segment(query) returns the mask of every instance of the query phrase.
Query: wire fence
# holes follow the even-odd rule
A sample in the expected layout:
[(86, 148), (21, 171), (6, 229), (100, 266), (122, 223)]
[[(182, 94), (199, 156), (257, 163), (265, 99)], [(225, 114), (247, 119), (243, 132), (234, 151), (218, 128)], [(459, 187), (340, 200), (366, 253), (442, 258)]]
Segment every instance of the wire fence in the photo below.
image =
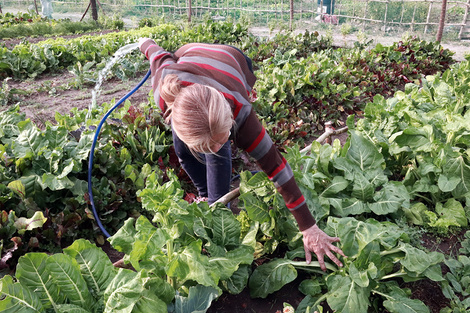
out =
[[(123, 18), (138, 19), (164, 17), (170, 20), (182, 20), (203, 18), (245, 20), (253, 25), (274, 28), (287, 24), (291, 27), (300, 28), (323, 22), (341, 25), (348, 24), (363, 30), (369, 30), (371, 26), (385, 33), (390, 32), (400, 33), (405, 31), (418, 32), (424, 34), (435, 34), (438, 26), (442, 9), (442, 0), (292, 0), (95, 0), (98, 6), (99, 11), (107, 15), (117, 14)], [(448, 0), (446, 14), (444, 32), (454, 39), (460, 39), (470, 28), (470, 0)], [(89, 0), (52, 0), (54, 13), (84, 13), (89, 5)], [(16, 7), (32, 7), (36, 3), (41, 7), (41, 0), (0, 0), (1, 8)]]

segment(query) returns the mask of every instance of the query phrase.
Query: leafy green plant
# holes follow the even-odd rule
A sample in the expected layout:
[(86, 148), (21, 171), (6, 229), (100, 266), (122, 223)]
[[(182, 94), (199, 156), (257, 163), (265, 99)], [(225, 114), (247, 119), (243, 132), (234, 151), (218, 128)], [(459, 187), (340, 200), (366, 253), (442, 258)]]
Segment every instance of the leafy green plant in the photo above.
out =
[(470, 258), (467, 256), (470, 255), (470, 231), (467, 231), (464, 236), (465, 239), (461, 242), (460, 254), (455, 258), (449, 258), (444, 261), (449, 271), (444, 276), (445, 280), (441, 282), (442, 289), (444, 294), (450, 301), (450, 305), (442, 310), (440, 311), (443, 313), (450, 313), (467, 312), (470, 307), (470, 283), (469, 279), (470, 263)]
[[(1, 154), (0, 167), (0, 203), (2, 210), (8, 211), (12, 210), (17, 218), (31, 218), (36, 213), (41, 212), (48, 221), (44, 226), (26, 234), (20, 238), (26, 244), (12, 256), (5, 258), (12, 267), (20, 252), (24, 253), (29, 248), (54, 251), (70, 243), (77, 236), (93, 237), (93, 228), (92, 215), (88, 208), (86, 175), (87, 161), (94, 132), (83, 125), (87, 122), (91, 125), (97, 122), (96, 117), (102, 110), (106, 110), (111, 104), (103, 104), (103, 107), (90, 113), (91, 118), (87, 118), (87, 111), (77, 112), (71, 117), (56, 115), (57, 125), (47, 124), (45, 130), (39, 130), (33, 123), (18, 112), (18, 106), (0, 113), (0, 150)], [(167, 127), (163, 125), (161, 117), (156, 112), (152, 115), (133, 107), (127, 101), (125, 110), (116, 113), (115, 117), (121, 124), (104, 127), (101, 138), (98, 142), (93, 175), (93, 192), (96, 198), (96, 205), (103, 219), (102, 223), (110, 230), (117, 230), (128, 216), (137, 216), (143, 212), (141, 205), (136, 198), (136, 190), (144, 188), (146, 176), (156, 169), (164, 177), (166, 165), (169, 161), (168, 151), (171, 140)], [(14, 246), (14, 242), (4, 241), (2, 256)], [(172, 167), (179, 168), (176, 162)]]
[(448, 259), (444, 262), (450, 271), (445, 276), (446, 280), (441, 283), (443, 292), (446, 297), (451, 300), (450, 308), (448, 307), (440, 311), (443, 313), (448, 313), (467, 312), (470, 308), (470, 283), (469, 279), (470, 273), (470, 258), (465, 255), (460, 255), (455, 259)]
[[(94, 62), (99, 66), (102, 62), (106, 63), (110, 56), (124, 45), (135, 42), (141, 37), (149, 37), (155, 39), (163, 47), (170, 51), (175, 50), (184, 43), (194, 41), (207, 42), (234, 43), (247, 34), (247, 28), (239, 24), (224, 22), (210, 22), (179, 30), (175, 25), (168, 24), (160, 25), (152, 28), (146, 27), (129, 31), (115, 32), (99, 36), (84, 35), (78, 38), (67, 40), (63, 38), (50, 39), (36, 44), (25, 43), (17, 45), (11, 50), (6, 48), (0, 49), (0, 76), (12, 76), (16, 78), (34, 77), (46, 71), (57, 71), (72, 66), (78, 62), (84, 63), (89, 62)], [(142, 53), (136, 51), (127, 57), (135, 63), (139, 63), (144, 57)]]
[(243, 209), (237, 217), (241, 224), (242, 229), (241, 231), (242, 235), (246, 235), (254, 231), (256, 243), (255, 250), (255, 255), (258, 259), (274, 253), (282, 246), (287, 246), (291, 249), (295, 249), (301, 245), (301, 235), (297, 228), (295, 220), (292, 215), (285, 206), (281, 196), (276, 193), (273, 185), (264, 172), (259, 172), (253, 175), (249, 172), (242, 172), (240, 175), (241, 179), (240, 186), (240, 200), (243, 201)]
[(83, 87), (88, 84), (95, 84), (96, 82), (96, 73), (90, 69), (96, 64), (93, 62), (87, 62), (83, 66), (81, 62), (77, 62), (77, 63), (69, 68), (69, 72), (75, 74), (74, 79), (71, 83), (71, 85), (75, 88), (81, 89)]
[[(405, 92), (398, 92), (394, 98), (386, 100), (378, 96), (366, 107), (364, 120), (358, 122), (357, 128), (371, 138), (384, 157), (386, 167), (394, 175), (393, 180), (402, 182), (414, 200), (410, 209), (404, 211), (411, 222), (421, 225), (427, 224), (443, 232), (447, 232), (449, 226), (467, 226), (467, 218), (462, 202), (466, 201), (468, 191), (465, 186), (469, 180), (468, 169), (469, 161), (465, 152), (468, 147), (468, 143), (465, 93), (461, 93), (462, 86), (448, 71), (442, 78), (435, 76), (423, 81), (422, 87), (410, 84), (406, 86)], [(464, 63), (458, 67), (467, 68), (468, 64)], [(455, 84), (449, 86), (445, 81)], [(436, 213), (429, 212), (429, 208)]]
[(301, 288), (309, 295), (302, 302), (300, 306), (317, 308), (321, 301), (326, 300), (331, 309), (342, 312), (367, 312), (369, 307), (374, 307), (383, 300), (383, 307), (392, 312), (409, 312), (410, 307), (418, 311), (429, 312), (426, 306), (419, 300), (410, 299), (408, 291), (400, 288), (396, 280), (398, 278), (408, 281), (412, 281), (427, 278), (437, 281), (443, 280), (440, 268), (440, 264), (444, 259), (443, 255), (437, 252), (427, 253), (411, 246), (408, 242), (407, 235), (394, 224), (387, 222), (381, 222), (371, 219), (360, 221), (353, 218), (330, 218), (327, 223), (326, 231), (332, 235), (341, 237), (341, 247), (348, 257), (343, 268), (338, 269), (334, 266), (328, 265), (329, 273), (322, 273), (315, 261), (308, 265), (304, 262), (299, 262), (286, 259), (278, 259), (259, 266), (254, 271), (249, 283), (251, 296), (256, 297), (264, 297), (297, 278), (297, 270), (305, 271), (312, 274), (312, 278), (302, 283)]
[[(2, 312), (44, 312), (48, 311), (57, 312), (114, 312), (118, 310), (129, 312), (148, 312), (150, 306), (154, 312), (167, 312), (166, 305), (172, 301), (175, 295), (170, 286), (159, 277), (149, 272), (144, 271), (136, 272), (131, 270), (115, 268), (105, 253), (99, 248), (85, 240), (79, 239), (61, 253), (50, 255), (43, 253), (29, 253), (20, 258), (15, 275), (17, 282), (9, 275), (3, 277), (0, 281), (2, 299), (0, 305)], [(192, 290), (191, 294), (198, 293), (199, 289)], [(182, 309), (175, 312), (189, 312)], [(184, 298), (180, 297), (180, 302), (185, 302)]]
[(230, 210), (219, 205), (214, 208), (209, 208), (206, 203), (198, 204), (194, 203), (190, 204), (182, 200), (183, 192), (176, 176), (169, 171), (170, 181), (164, 184), (160, 184), (158, 176), (153, 173), (147, 179), (146, 188), (138, 193), (144, 207), (155, 215), (152, 221), (156, 226), (143, 216), (136, 219), (129, 219), (119, 231), (111, 237), (110, 241), (114, 248), (126, 254), (124, 260), (129, 263), (137, 270), (147, 270), (165, 278), (166, 280), (178, 294), (191, 296), (191, 286), (207, 286), (216, 292), (216, 298), (224, 290), (234, 293), (242, 292), (250, 273), (249, 266), (253, 260), (253, 254), (255, 242), (251, 231), (242, 238), (240, 230), (240, 224)]

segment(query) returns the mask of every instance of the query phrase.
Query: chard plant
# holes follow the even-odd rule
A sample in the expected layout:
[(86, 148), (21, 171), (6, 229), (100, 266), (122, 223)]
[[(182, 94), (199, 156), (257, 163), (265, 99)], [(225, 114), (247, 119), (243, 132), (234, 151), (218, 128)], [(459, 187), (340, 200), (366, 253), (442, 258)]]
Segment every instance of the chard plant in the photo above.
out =
[[(163, 312), (168, 312), (167, 306), (175, 297), (174, 292), (166, 282), (157, 276), (145, 271), (136, 272), (128, 269), (117, 269), (102, 250), (86, 240), (81, 239), (76, 241), (61, 253), (50, 255), (43, 253), (29, 253), (20, 258), (15, 275), (16, 279), (8, 275), (4, 276), (0, 281), (0, 291), (2, 298), (0, 305), (1, 312), (79, 312), (85, 313), (112, 312)], [(180, 297), (179, 304), (185, 304), (193, 309), (196, 301), (191, 298), (192, 303), (185, 298)], [(193, 297), (198, 293), (199, 289), (194, 288), (191, 292)], [(191, 312), (182, 310), (177, 312)]]
[(295, 261), (288, 258), (275, 260), (264, 264), (256, 268), (250, 278), (249, 285), (252, 297), (264, 297), (297, 278), (298, 271), (311, 273), (311, 278), (301, 283), (300, 288), (307, 296), (299, 306), (302, 313), (309, 306), (313, 309), (317, 309), (321, 302), (326, 300), (330, 308), (339, 312), (367, 312), (370, 307), (375, 307), (382, 302), (384, 307), (390, 312), (430, 312), (425, 304), (418, 300), (409, 298), (409, 292), (399, 287), (396, 279), (401, 279), (406, 282), (427, 278), (436, 281), (443, 281), (440, 265), (444, 260), (444, 256), (437, 252), (428, 253), (409, 244), (409, 239), (406, 233), (395, 224), (369, 219), (362, 221), (350, 217), (346, 218), (329, 218), (325, 229), (328, 234), (341, 237), (340, 247), (348, 257), (344, 261), (344, 268), (338, 268), (334, 265), (327, 265), (327, 272), (323, 273), (319, 268), (318, 262), (313, 262), (307, 265), (304, 261)]
[[(91, 118), (87, 119), (88, 111), (75, 112), (73, 117), (56, 114), (57, 125), (47, 124), (44, 130), (40, 129), (18, 112), (20, 108), (14, 107), (0, 113), (0, 205), (2, 212), (2, 268), (13, 268), (19, 256), (31, 250), (57, 252), (63, 247), (71, 244), (77, 236), (104, 241), (102, 237), (94, 235), (93, 217), (87, 203), (87, 184), (86, 180), (87, 162), (93, 136), (93, 125), (97, 124), (101, 110), (105, 110), (112, 104), (105, 104), (91, 113)], [(104, 128), (98, 143), (93, 178), (93, 191), (97, 200), (96, 204), (106, 228), (113, 232), (121, 227), (125, 219), (131, 216), (137, 216), (145, 212), (136, 198), (136, 190), (145, 188), (145, 178), (153, 171), (159, 171), (159, 176), (163, 181), (166, 167), (169, 162), (169, 145), (171, 137), (158, 114), (152, 114), (133, 106), (127, 101), (125, 109), (113, 115), (115, 125), (111, 124)], [(38, 214), (47, 221), (25, 233), (18, 219), (33, 219)]]
[[(347, 49), (341, 48), (333, 50), (329, 47), (314, 53), (305, 53), (301, 38), (296, 37), (299, 46), (277, 46), (267, 58), (258, 61), (259, 69), (256, 73), (258, 78), (255, 88), (259, 97), (254, 103), (254, 107), (261, 116), (274, 141), (281, 147), (290, 146), (295, 142), (301, 144), (304, 137), (309, 136), (309, 128), (316, 126), (318, 131), (322, 130), (321, 125), (330, 120), (337, 120), (344, 115), (361, 114), (367, 102), (372, 101), (374, 96), (378, 94), (391, 98), (397, 89), (401, 90), (406, 83), (418, 81), (425, 75), (448, 69), (452, 63), (451, 52), (435, 44), (423, 42), (416, 38), (406, 38), (391, 47), (384, 47), (379, 44), (371, 50), (357, 48)], [(309, 34), (305, 34), (304, 40), (309, 39)], [(252, 49), (260, 49), (259, 45)]]
[(434, 228), (439, 232), (445, 233), (451, 226), (464, 227), (468, 225), (468, 219), (466, 206), (470, 190), (470, 162), (467, 152), (470, 143), (468, 133), (468, 94), (463, 91), (467, 89), (464, 73), (468, 73), (469, 62), (463, 62), (455, 66), (455, 71), (447, 71), (441, 76), (431, 76), (424, 80), (421, 87), (413, 84), (408, 84), (404, 92), (398, 92), (395, 97), (387, 100), (379, 96), (365, 108), (365, 118), (357, 123), (356, 129), (368, 137), (384, 158), (386, 169), (392, 173), (391, 180), (405, 187), (411, 198), (411, 207), (404, 210), (407, 219), (417, 225), (426, 225)]
[(449, 270), (444, 276), (445, 280), (441, 282), (442, 289), (444, 294), (450, 301), (450, 305), (441, 311), (443, 313), (454, 313), (467, 312), (470, 308), (470, 282), (469, 278), (470, 274), (470, 231), (467, 231), (464, 236), (464, 240), (462, 241), (459, 255), (455, 258), (449, 258), (444, 261)]
[(214, 288), (220, 294), (224, 290), (231, 292), (238, 293), (244, 288), (250, 272), (249, 267), (253, 260), (255, 241), (251, 230), (241, 239), (240, 224), (230, 210), (220, 205), (210, 209), (205, 202), (199, 205), (195, 203), (191, 204), (183, 200), (183, 192), (176, 176), (169, 171), (170, 181), (163, 184), (159, 183), (157, 175), (153, 174), (147, 178), (146, 188), (138, 193), (144, 207), (155, 215), (152, 220), (156, 227), (145, 217), (141, 216), (137, 219), (129, 219), (119, 231), (111, 237), (110, 241), (114, 248), (126, 254), (125, 261), (130, 263), (136, 270), (145, 269), (152, 271), (166, 278), (167, 282), (177, 291), (182, 294), (188, 294), (189, 287), (196, 284)]

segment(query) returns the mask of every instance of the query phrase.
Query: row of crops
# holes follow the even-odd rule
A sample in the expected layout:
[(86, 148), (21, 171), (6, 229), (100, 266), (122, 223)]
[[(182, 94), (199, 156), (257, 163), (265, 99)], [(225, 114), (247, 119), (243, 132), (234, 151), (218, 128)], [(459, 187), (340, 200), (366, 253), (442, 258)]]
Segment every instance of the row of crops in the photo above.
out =
[[(426, 279), (439, 285), (446, 299), (441, 312), (465, 312), (470, 309), (470, 234), (467, 230), (470, 213), (470, 91), (470, 58), (454, 64), (451, 53), (436, 44), (409, 37), (389, 47), (358, 44), (351, 48), (333, 47), (331, 39), (314, 33), (277, 35), (270, 40), (250, 36), (247, 26), (235, 23), (209, 21), (196, 25), (166, 24), (97, 36), (84, 36), (74, 39), (55, 38), (34, 44), (24, 41), (13, 48), (0, 48), (0, 71), (3, 105), (0, 114), (0, 228), (1, 250), (0, 310), (6, 312), (205, 312), (222, 293), (237, 294), (248, 287), (252, 297), (264, 298), (300, 277), (308, 277), (298, 287), (305, 296), (295, 312), (321, 312), (327, 308), (340, 312), (431, 312), (423, 299), (411, 298), (412, 291), (403, 284)], [(40, 128), (20, 112), (21, 105), (13, 102), (15, 91), (9, 88), (8, 79), (26, 79), (67, 70), (82, 75), (77, 69), (86, 68), (91, 80), (119, 48), (148, 36), (170, 51), (188, 42), (217, 42), (235, 45), (252, 57), (257, 77), (255, 107), (268, 131), (286, 156), (319, 226), (331, 235), (341, 237), (339, 245), (347, 256), (342, 269), (328, 263), (328, 272), (322, 272), (316, 262), (305, 264), (301, 232), (265, 173), (240, 172), (240, 213), (236, 215), (222, 204), (210, 208), (206, 203), (189, 203), (183, 199), (191, 189), (173, 154), (171, 132), (151, 105), (151, 96), (145, 106), (132, 103), (132, 98), (115, 112), (99, 137), (92, 174), (95, 200), (104, 226), (113, 235), (108, 239), (115, 249), (126, 254), (124, 260), (132, 269), (115, 267), (97, 243), (104, 243), (87, 201), (87, 161), (96, 124), (114, 102), (88, 110), (72, 109), (71, 115), (56, 114), (55, 122)], [(346, 143), (314, 144), (308, 153), (299, 153), (327, 120), (338, 120), (348, 115), (349, 136)], [(461, 233), (461, 248), (452, 256), (424, 248), (418, 238), (423, 232), (444, 238)], [(140, 52), (132, 52), (111, 71), (120, 79), (145, 72), (148, 65)]]

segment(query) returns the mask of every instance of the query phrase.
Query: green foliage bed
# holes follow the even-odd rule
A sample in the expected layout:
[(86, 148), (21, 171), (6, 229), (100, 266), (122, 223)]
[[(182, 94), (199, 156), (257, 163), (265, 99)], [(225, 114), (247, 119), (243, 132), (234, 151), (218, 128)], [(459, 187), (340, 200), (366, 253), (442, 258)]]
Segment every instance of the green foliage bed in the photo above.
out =
[[(449, 302), (442, 312), (464, 312), (470, 309), (468, 273), (470, 238), (467, 231), (458, 256), (424, 250), (415, 236), (424, 232), (445, 236), (468, 229), (470, 194), (470, 152), (469, 116), (470, 60), (454, 64), (450, 53), (438, 45), (410, 37), (389, 47), (335, 49), (329, 40), (314, 33), (294, 36), (286, 33), (269, 40), (249, 36), (246, 27), (228, 22), (209, 22), (190, 28), (168, 24), (109, 35), (68, 40), (47, 41), (34, 45), (24, 44), (12, 50), (4, 49), (0, 59), (0, 69), (5, 77), (33, 77), (42, 73), (77, 66), (77, 62), (100, 68), (118, 48), (143, 36), (152, 37), (169, 51), (190, 40), (236, 44), (255, 61), (258, 97), (254, 104), (276, 143), (282, 147), (313, 213), (321, 227), (328, 233), (341, 238), (339, 245), (348, 256), (342, 269), (328, 263), (328, 272), (322, 272), (314, 261), (309, 266), (304, 262), (301, 236), (294, 219), (264, 173), (241, 172), (239, 215), (220, 205), (214, 207), (185, 201), (185, 183), (171, 153), (171, 136), (160, 115), (148, 106), (138, 107), (129, 101), (113, 115), (101, 134), (96, 151), (93, 173), (94, 193), (103, 224), (113, 235), (109, 240), (112, 246), (125, 254), (124, 260), (132, 269), (116, 269), (95, 242), (101, 239), (88, 206), (86, 185), (87, 159), (95, 127), (100, 117), (114, 103), (106, 103), (89, 112), (73, 110), (71, 116), (56, 115), (56, 123), (39, 129), (14, 106), (0, 112), (0, 230), (2, 249), (0, 267), (4, 269), (0, 282), (1, 312), (150, 312), (205, 312), (223, 292), (237, 294), (248, 286), (252, 296), (264, 298), (297, 278), (300, 271), (308, 276), (299, 287), (305, 297), (295, 312), (322, 312), (324, 300), (336, 312), (430, 312), (422, 300), (410, 298), (410, 290), (402, 287), (402, 283), (426, 279), (438, 283)], [(346, 117), (350, 135), (346, 143), (313, 144), (309, 153), (300, 153), (304, 140), (311, 141), (324, 121)], [(440, 267), (445, 265), (449, 270), (445, 274)], [(130, 59), (143, 57), (131, 54)]]

